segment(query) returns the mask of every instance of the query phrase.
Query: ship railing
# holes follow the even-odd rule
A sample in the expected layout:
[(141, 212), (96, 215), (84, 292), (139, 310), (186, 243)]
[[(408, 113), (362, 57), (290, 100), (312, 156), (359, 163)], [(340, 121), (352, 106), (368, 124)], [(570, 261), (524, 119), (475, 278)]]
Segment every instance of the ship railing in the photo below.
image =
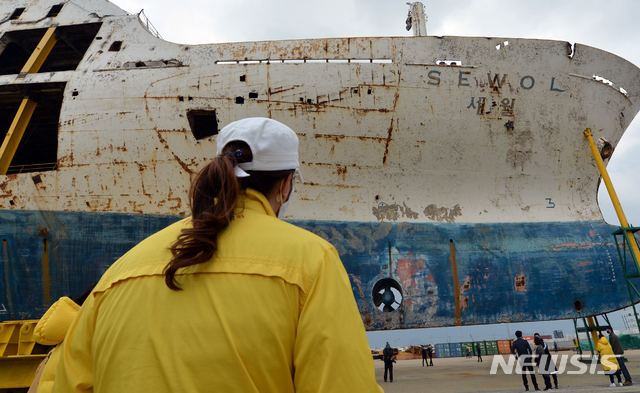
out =
[(36, 164), (14, 165), (10, 165), (7, 171), (7, 174), (15, 174), (32, 172), (47, 171), (56, 170), (58, 167), (56, 162), (51, 163), (40, 163)]
[(162, 38), (158, 31), (152, 24), (144, 12), (143, 8), (137, 15), (139, 21), (144, 28), (151, 34), (158, 38), (162, 39)]

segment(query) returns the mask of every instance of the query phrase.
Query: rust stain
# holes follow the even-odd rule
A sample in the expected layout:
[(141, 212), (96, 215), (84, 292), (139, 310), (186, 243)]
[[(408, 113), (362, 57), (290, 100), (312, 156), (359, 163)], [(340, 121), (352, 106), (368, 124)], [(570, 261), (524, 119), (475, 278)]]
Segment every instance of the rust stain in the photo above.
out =
[(273, 88), (269, 87), (268, 92), (271, 95), (273, 95), (281, 93), (292, 90), (301, 86), (297, 85), (294, 85), (291, 87), (286, 88), (282, 87), (283, 86)]
[(398, 259), (397, 264), (397, 270), (405, 288), (411, 288), (416, 286), (415, 277), (418, 271), (422, 271), (425, 269), (425, 265), (424, 261), (420, 260)]
[(463, 311), (468, 307), (469, 303), (469, 296), (465, 295), (463, 295), (465, 291), (469, 290), (471, 286), (470, 279), (468, 275), (465, 279), (464, 283), (461, 285), (460, 290), (460, 310)]
[(370, 325), (372, 320), (371, 321), (371, 317), (367, 314), (369, 314), (367, 304), (367, 300), (362, 287), (361, 285), (361, 281), (353, 274), (349, 274), (349, 275), (352, 279), (355, 285), (357, 286), (359, 295), (363, 302), (364, 306), (364, 320), (363, 320), (365, 324)]
[(552, 247), (551, 246), (551, 250), (558, 251), (569, 248), (570, 249), (588, 249), (600, 244), (597, 244), (589, 242), (585, 242), (585, 243), (578, 244), (574, 243), (564, 243), (556, 245)]
[(470, 281), (470, 277), (468, 275), (465, 279), (465, 281), (463, 284), (460, 289), (461, 291), (461, 293), (463, 293), (467, 290), (469, 290), (471, 285)]
[(460, 298), (460, 310), (463, 311), (469, 306), (469, 296), (465, 295), (461, 295)]
[(336, 165), (336, 174), (340, 176), (342, 176), (343, 180), (347, 181), (346, 180), (347, 168), (346, 166)]
[(385, 151), (383, 157), (383, 165), (385, 165), (387, 160), (388, 156), (389, 145), (392, 138), (392, 136), (394, 125), (394, 121), (392, 118), (391, 123), (388, 131), (388, 135), (386, 139)]
[(524, 273), (519, 274), (521, 275), (516, 276), (514, 280), (515, 284), (515, 291), (518, 292), (524, 292), (527, 290), (526, 287), (526, 281)]
[(336, 142), (340, 142), (340, 140), (347, 138), (345, 137), (347, 136), (343, 135), (323, 134), (314, 134), (314, 137), (317, 139), (323, 138), (325, 139), (332, 140)]

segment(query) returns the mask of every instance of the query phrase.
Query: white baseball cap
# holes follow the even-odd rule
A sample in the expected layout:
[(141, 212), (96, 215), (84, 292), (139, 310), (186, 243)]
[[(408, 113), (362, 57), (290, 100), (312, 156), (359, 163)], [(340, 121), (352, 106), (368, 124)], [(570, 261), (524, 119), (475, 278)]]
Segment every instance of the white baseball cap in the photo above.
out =
[(298, 138), (295, 132), (283, 123), (267, 118), (257, 117), (253, 118), (247, 118), (230, 123), (221, 130), (217, 136), (217, 155), (221, 155), (223, 148), (231, 141), (243, 141), (250, 147), (252, 155), (252, 161), (238, 164), (234, 169), (237, 177), (243, 177), (250, 176), (244, 170), (261, 171), (274, 171), (299, 169), (298, 154)]

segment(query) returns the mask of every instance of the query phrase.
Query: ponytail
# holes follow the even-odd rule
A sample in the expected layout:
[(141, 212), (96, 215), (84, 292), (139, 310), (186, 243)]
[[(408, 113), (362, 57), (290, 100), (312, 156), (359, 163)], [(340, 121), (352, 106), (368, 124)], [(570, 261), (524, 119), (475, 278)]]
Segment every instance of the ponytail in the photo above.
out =
[(164, 268), (165, 283), (171, 290), (181, 290), (177, 284), (175, 276), (178, 269), (206, 262), (210, 260), (217, 249), (217, 235), (230, 224), (240, 191), (240, 185), (234, 171), (235, 158), (227, 153), (214, 158), (209, 164), (198, 173), (191, 186), (189, 194), (192, 214), (192, 228), (185, 228), (170, 248), (173, 258)]

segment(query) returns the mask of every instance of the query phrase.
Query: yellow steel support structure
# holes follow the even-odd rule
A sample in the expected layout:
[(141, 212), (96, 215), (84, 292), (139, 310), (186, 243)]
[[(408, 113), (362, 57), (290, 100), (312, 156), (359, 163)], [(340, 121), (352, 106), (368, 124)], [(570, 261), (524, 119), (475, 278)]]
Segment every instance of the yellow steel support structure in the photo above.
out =
[(594, 320), (592, 316), (590, 316), (586, 318), (588, 322), (588, 327), (592, 328), (594, 329), (590, 329), (591, 336), (593, 340), (594, 346), (595, 347), (599, 340), (597, 331), (595, 328)]
[[(584, 132), (585, 136), (588, 138), (593, 155), (599, 170), (607, 189), (621, 225), (624, 228), (628, 228), (629, 225), (609, 176), (599, 151), (593, 139), (592, 134), (590, 129), (586, 129)], [(635, 256), (635, 261), (640, 261), (640, 250), (633, 234), (628, 237), (631, 250)]]
[(30, 73), (37, 73), (57, 41), (55, 37), (55, 32), (56, 26), (49, 28), (46, 32), (20, 72), (19, 77), (23, 77)]
[[(5, 175), (14, 156), (37, 104), (27, 96), (24, 98), (0, 148), (0, 175)], [(18, 76), (20, 78), (25, 76), (30, 73), (37, 73), (51, 51), (56, 42), (55, 33), (56, 28), (55, 26), (48, 29), (23, 67)]]
[(0, 175), (5, 175), (14, 156), (28, 124), (37, 104), (36, 102), (27, 97), (25, 97), (22, 102), (6, 136), (0, 148)]
[(47, 355), (49, 347), (42, 347), (37, 348), (39, 353), (34, 353), (35, 341), (33, 333), (38, 320), (27, 320), (25, 321), (9, 321), (0, 323), (0, 391), (4, 391), (4, 389), (21, 389), (28, 388), (31, 384), (34, 378), (37, 367)]

